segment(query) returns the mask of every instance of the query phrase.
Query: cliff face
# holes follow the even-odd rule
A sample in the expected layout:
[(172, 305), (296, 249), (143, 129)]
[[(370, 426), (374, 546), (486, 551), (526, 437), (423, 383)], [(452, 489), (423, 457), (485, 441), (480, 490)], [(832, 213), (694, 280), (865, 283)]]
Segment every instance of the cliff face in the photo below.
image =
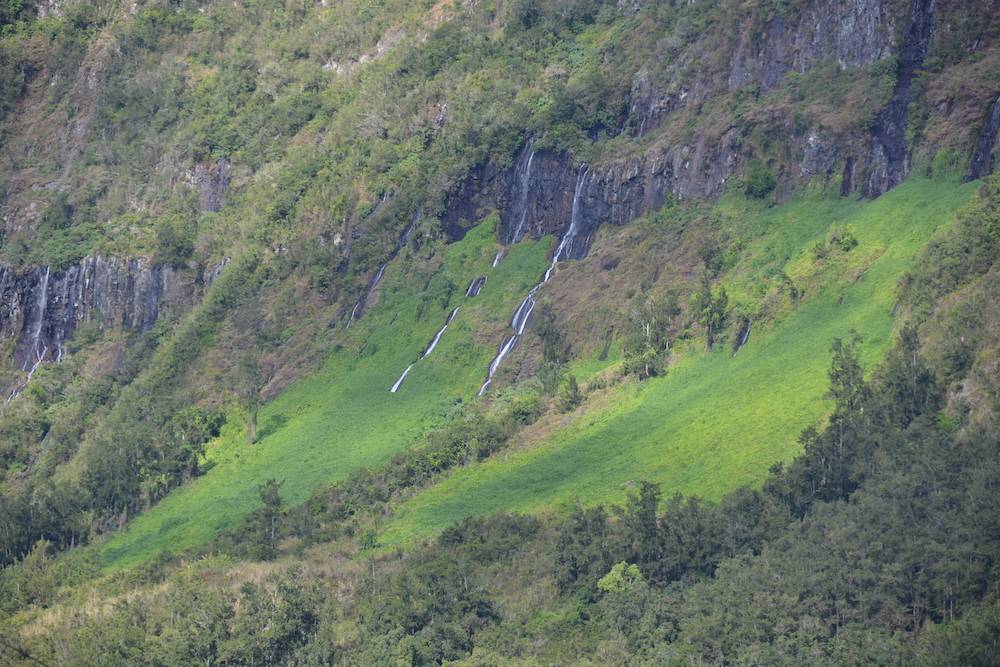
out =
[[(590, 166), (580, 202), (580, 232), (565, 257), (585, 256), (592, 234), (601, 223), (622, 224), (663, 205), (668, 198), (719, 197), (730, 179), (757, 155), (748, 143), (754, 124), (769, 123), (783, 156), (775, 166), (779, 199), (814, 178), (838, 182), (841, 195), (875, 198), (902, 182), (911, 171), (914, 146), (908, 145), (908, 117), (916, 79), (934, 43), (936, 0), (853, 0), (846, 2), (812, 0), (796, 11), (762, 18), (752, 13), (733, 19), (730, 43), (714, 43), (711, 35), (682, 46), (680, 37), (663, 40), (673, 45), (638, 69), (634, 76), (620, 133), (636, 137), (657, 135), (639, 152), (623, 157), (600, 160)], [(578, 165), (562, 154), (536, 149), (530, 139), (507, 168), (485, 163), (473, 169), (445, 203), (444, 229), (454, 238), (491, 208), (499, 211), (501, 219), (500, 241), (510, 244), (527, 235), (561, 234), (568, 226)], [(727, 128), (699, 122), (714, 97), (748, 86), (757, 95), (782, 83), (790, 72), (805, 74), (818, 67), (833, 64), (842, 69), (862, 67), (892, 58), (897, 62), (891, 96), (868, 127), (828, 128), (819, 124), (806, 128), (777, 110), (768, 118), (733, 123)], [(979, 178), (991, 172), (992, 150), (1000, 122), (1000, 102), (987, 117), (971, 163), (970, 178)], [(670, 125), (673, 115), (685, 112), (693, 130), (678, 133)], [(640, 11), (643, 2), (622, 3), (626, 11)], [(713, 66), (695, 67), (700, 58)]]
[(975, 180), (986, 176), (993, 172), (994, 162), (993, 152), (1000, 129), (1000, 97), (998, 97), (992, 105), (978, 137), (967, 177), (968, 180)]
[(935, 0), (912, 0), (908, 29), (903, 46), (898, 57), (896, 84), (890, 101), (880, 113), (872, 130), (872, 135), (865, 168), (866, 173), (863, 188), (864, 195), (871, 198), (877, 197), (903, 181), (911, 168), (911, 147), (907, 146), (906, 133), (908, 121), (908, 109), (911, 99), (914, 79), (928, 53), (934, 22)]
[[(726, 181), (738, 165), (738, 149), (733, 141), (725, 141), (714, 147), (702, 141), (695, 144), (670, 147), (663, 151), (652, 151), (636, 158), (614, 160), (591, 165), (583, 183), (578, 209), (580, 228), (573, 243), (564, 251), (564, 259), (575, 259), (585, 256), (595, 231), (602, 223), (625, 224), (638, 216), (662, 206), (670, 195), (679, 198), (715, 196), (721, 194)], [(500, 238), (507, 245), (528, 236), (537, 238), (549, 234), (561, 235), (570, 220), (576, 183), (580, 165), (572, 163), (567, 155), (544, 150), (535, 151), (529, 142), (509, 169), (498, 169), (489, 163), (472, 171), (452, 198), (444, 220), (446, 230), (454, 237), (491, 207), (500, 211), (501, 225)]]
[(11, 362), (16, 368), (29, 372), (41, 361), (60, 360), (79, 323), (95, 321), (102, 330), (147, 331), (165, 308), (190, 302), (196, 288), (191, 281), (181, 279), (173, 268), (143, 260), (110, 258), (96, 256), (86, 258), (62, 271), (54, 272), (49, 267), (37, 267), (21, 273), (0, 264), (0, 339), (14, 341)]

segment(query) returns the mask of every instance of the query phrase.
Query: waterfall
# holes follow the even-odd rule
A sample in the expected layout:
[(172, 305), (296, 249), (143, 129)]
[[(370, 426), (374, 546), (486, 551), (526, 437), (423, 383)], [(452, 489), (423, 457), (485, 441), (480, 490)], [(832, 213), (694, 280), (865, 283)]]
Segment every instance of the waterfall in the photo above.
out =
[(371, 283), (369, 290), (370, 290), (377, 286), (381, 280), (387, 267), (387, 263), (383, 263), (378, 270)]
[[(418, 360), (423, 359), (430, 355), (434, 350), (456, 315), (459, 311), (461, 307), (456, 307), (449, 314), (443, 327), (439, 330), (425, 349), (421, 354)], [(417, 362), (412, 362), (404, 371), (390, 389), (390, 393), (396, 393), (401, 387), (403, 382), (407, 375)]]
[(44, 323), (47, 306), (47, 295), (50, 273), (50, 267), (47, 266), (41, 282), (36, 304), (36, 310), (32, 336), (31, 350), (35, 357), (34, 361), (27, 358), (21, 370), (28, 370), (28, 364), (33, 361), (34, 365), (29, 372), (29, 380), (38, 364), (47, 352), (47, 347), (39, 353), (39, 344)]
[(396, 393), (401, 386), (405, 378), (412, 368), (414, 364), (412, 362), (403, 372), (390, 389), (390, 393)]
[(521, 212), (517, 225), (513, 233), (507, 240), (507, 246), (517, 242), (520, 238), (528, 216), (528, 206), (530, 190), (530, 181), (533, 161), (535, 154), (533, 141), (527, 146), (528, 155), (525, 167), (519, 170), (521, 174), (520, 180), (520, 189), (518, 207)]
[(733, 352), (733, 357), (746, 344), (749, 338), (751, 330), (752, 322), (749, 320), (747, 320), (744, 328), (739, 337), (735, 348)]
[(487, 280), (487, 276), (481, 276), (474, 279), (469, 285), (464, 296), (472, 298), (478, 296), (480, 292)]
[(536, 303), (535, 298), (537, 291), (549, 281), (559, 261), (571, 248), (579, 229), (580, 202), (589, 170), (588, 165), (581, 165), (576, 182), (571, 210), (570, 223), (562, 237), (549, 265), (540, 282), (532, 288), (513, 313), (511, 323), (513, 334), (502, 343), (496, 356), (489, 366), (486, 379), (478, 392), (479, 396), (483, 396), (491, 383), (496, 371), (503, 360), (514, 348), (524, 331)]
[(452, 310), (444, 325), (437, 333), (425, 351), (422, 353), (421, 358), (427, 357), (436, 347), (442, 336), (445, 332), (459, 310), (459, 307)]
[(504, 256), (504, 250), (501, 250), (496, 253), (492, 263), (492, 268), (496, 267)]
[(349, 329), (351, 325), (356, 318), (359, 310), (363, 305), (363, 300), (359, 300), (352, 310), (350, 315), (349, 320), (346, 326)]
[(354, 321), (362, 316), (364, 312), (364, 308), (371, 293), (379, 284), (383, 277), (388, 265), (409, 242), (415, 229), (419, 216), (419, 212), (415, 217), (413, 222), (404, 230), (397, 240), (396, 245), (385, 262), (380, 267), (366, 288), (361, 297), (352, 310), (347, 324), (345, 328), (350, 328)]

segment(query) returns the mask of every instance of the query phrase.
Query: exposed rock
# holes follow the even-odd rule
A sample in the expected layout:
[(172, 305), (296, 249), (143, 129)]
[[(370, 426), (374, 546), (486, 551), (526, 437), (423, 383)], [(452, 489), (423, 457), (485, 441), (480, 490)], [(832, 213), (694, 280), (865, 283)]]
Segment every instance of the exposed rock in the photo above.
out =
[(166, 305), (190, 301), (194, 288), (190, 282), (180, 280), (174, 269), (167, 265), (154, 265), (145, 260), (96, 257), (86, 258), (62, 271), (54, 272), (49, 267), (38, 267), (19, 273), (8, 266), (0, 265), (0, 338), (16, 340), (11, 361), (16, 368), (28, 370), (40, 361), (60, 358), (67, 343), (81, 322), (96, 321), (102, 330), (146, 331), (151, 328)]
[(993, 152), (1000, 127), (1000, 96), (994, 103), (990, 112), (979, 135), (974, 151), (967, 180), (974, 180), (985, 177), (992, 173), (994, 164)]
[(836, 144), (825, 137), (821, 130), (816, 129), (810, 132), (807, 136), (800, 165), (800, 175), (807, 177), (832, 173), (836, 165), (838, 157), (838, 152)]
[(659, 91), (656, 87), (654, 79), (648, 69), (642, 68), (634, 75), (629, 97), (629, 118), (632, 125), (631, 132), (633, 136), (641, 137), (650, 129), (659, 125), (664, 117), (681, 106), (687, 96), (687, 91), (683, 90), (676, 93)]
[[(891, 15), (883, 0), (813, 0), (792, 15), (772, 17), (762, 27), (751, 29), (748, 24), (739, 31), (740, 40), (731, 62), (729, 88), (755, 83), (765, 89), (774, 87), (788, 71), (804, 73), (825, 61), (835, 59), (841, 68), (864, 66), (892, 55), (894, 42), (894, 28)], [(760, 17), (750, 16), (747, 22), (760, 21)]]
[[(652, 151), (638, 158), (625, 158), (591, 165), (579, 201), (579, 231), (564, 252), (563, 258), (576, 259), (586, 255), (595, 230), (603, 223), (624, 224), (645, 213), (660, 208), (670, 195), (679, 199), (720, 195), (728, 178), (738, 166), (738, 143), (732, 131), (712, 145), (704, 137), (691, 145), (681, 145)], [(497, 208), (501, 219), (500, 238), (507, 243), (526, 236), (538, 238), (547, 234), (561, 235), (569, 224), (579, 165), (572, 163), (567, 155), (544, 150), (535, 152), (524, 198), (524, 151), (531, 150), (529, 141), (510, 169), (498, 169), (489, 162), (473, 170), (450, 198), (443, 223), (450, 238), (458, 238), (489, 209)], [(513, 228), (523, 226), (523, 232), (514, 235)]]
[(189, 180), (199, 193), (199, 202), (202, 210), (214, 212), (220, 210), (224, 202), (225, 195), (229, 187), (231, 166), (228, 160), (222, 159), (213, 164), (198, 163), (188, 173)]
[(932, 34), (935, 5), (935, 0), (912, 0), (910, 23), (899, 59), (896, 82), (890, 101), (880, 113), (872, 129), (866, 164), (866, 177), (862, 186), (864, 196), (871, 198), (878, 197), (903, 181), (911, 169), (911, 153), (907, 145), (905, 136), (913, 81), (927, 54)]

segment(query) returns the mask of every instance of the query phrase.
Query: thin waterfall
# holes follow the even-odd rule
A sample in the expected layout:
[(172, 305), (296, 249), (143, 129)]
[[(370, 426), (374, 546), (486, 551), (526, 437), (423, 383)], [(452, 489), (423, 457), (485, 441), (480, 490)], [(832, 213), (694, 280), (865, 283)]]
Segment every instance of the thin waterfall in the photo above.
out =
[[(51, 267), (46, 267), (40, 283), (35, 309), (35, 318), (32, 324), (31, 343), (30, 350), (21, 369), (28, 372), (25, 380), (14, 388), (5, 401), (9, 402), (19, 396), (24, 387), (30, 382), (34, 374), (48, 353), (48, 345), (40, 345), (48, 302), (47, 296)], [(59, 357), (61, 361), (61, 348)]]
[(351, 311), (348, 322), (345, 328), (350, 328), (354, 321), (363, 315), (365, 305), (371, 293), (378, 285), (383, 278), (389, 262), (396, 257), (401, 250), (408, 244), (416, 225), (416, 221), (419, 220), (419, 213), (414, 221), (409, 225), (400, 236), (394, 249), (390, 254), (389, 258), (382, 264), (360, 298)]
[(481, 276), (474, 279), (469, 285), (464, 296), (472, 298), (478, 296), (487, 280), (487, 276)]
[(371, 283), (369, 290), (372, 289), (378, 285), (384, 275), (387, 265), (387, 263), (383, 263), (378, 270)]
[(750, 320), (747, 320), (744, 328), (741, 334), (733, 351), (733, 356), (743, 348), (748, 341), (750, 335), (752, 323)]
[[(459, 311), (461, 307), (456, 307), (449, 314), (443, 327), (439, 330), (425, 349), (421, 354), (418, 360), (423, 359), (430, 355), (434, 350), (456, 315)], [(390, 393), (397, 393), (401, 387), (405, 378), (413, 367), (418, 362), (413, 362), (406, 368), (390, 389)]]
[(496, 253), (492, 263), (492, 268), (496, 268), (496, 267), (504, 256), (504, 250), (501, 250)]
[(517, 242), (520, 238), (528, 216), (528, 206), (530, 190), (530, 181), (534, 156), (535, 152), (532, 141), (528, 147), (528, 155), (525, 167), (521, 170), (520, 187), (518, 206), (521, 213), (513, 233), (508, 239), (507, 246)]
[(489, 366), (487, 376), (478, 393), (479, 397), (484, 395), (503, 359), (512, 351), (523, 334), (536, 303), (535, 296), (538, 290), (549, 281), (559, 261), (569, 250), (579, 230), (580, 202), (589, 171), (588, 165), (581, 165), (576, 182), (571, 210), (570, 224), (563, 236), (541, 281), (532, 288), (513, 313), (511, 323), (513, 334), (502, 342), (495, 357)]
[[(36, 357), (33, 361), (34, 365), (29, 374), (29, 378), (47, 351), (47, 348), (39, 354), (39, 344), (47, 307), (47, 295), (50, 273), (50, 267), (46, 267), (40, 286), (38, 297), (36, 303), (36, 315), (33, 328), (31, 348), (32, 354)], [(28, 370), (28, 364), (32, 361), (27, 358), (21, 370)]]
[(442, 336), (445, 332), (459, 310), (459, 307), (452, 310), (444, 325), (437, 333), (421, 356), (421, 358), (427, 357), (436, 347)]
[(413, 367), (415, 363), (411, 363), (403, 372), (390, 389), (390, 393), (395, 393), (398, 391), (407, 375)]
[(356, 304), (352, 310), (350, 315), (349, 320), (346, 326), (349, 329), (351, 325), (355, 320), (359, 311), (363, 305), (363, 301), (359, 300)]

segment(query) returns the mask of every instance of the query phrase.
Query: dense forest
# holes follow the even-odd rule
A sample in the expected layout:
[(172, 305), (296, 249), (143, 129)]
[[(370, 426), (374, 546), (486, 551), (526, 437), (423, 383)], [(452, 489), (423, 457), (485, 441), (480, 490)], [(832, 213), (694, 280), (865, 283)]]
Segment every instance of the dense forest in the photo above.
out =
[(570, 0), (276, 2), (0, 0), (0, 507), (0, 657), (5, 664), (130, 665), (647, 665), (994, 665), (1000, 654), (1000, 178), (992, 173), (1000, 118), (1000, 2), (925, 0), (701, 0), (689, 2)]

